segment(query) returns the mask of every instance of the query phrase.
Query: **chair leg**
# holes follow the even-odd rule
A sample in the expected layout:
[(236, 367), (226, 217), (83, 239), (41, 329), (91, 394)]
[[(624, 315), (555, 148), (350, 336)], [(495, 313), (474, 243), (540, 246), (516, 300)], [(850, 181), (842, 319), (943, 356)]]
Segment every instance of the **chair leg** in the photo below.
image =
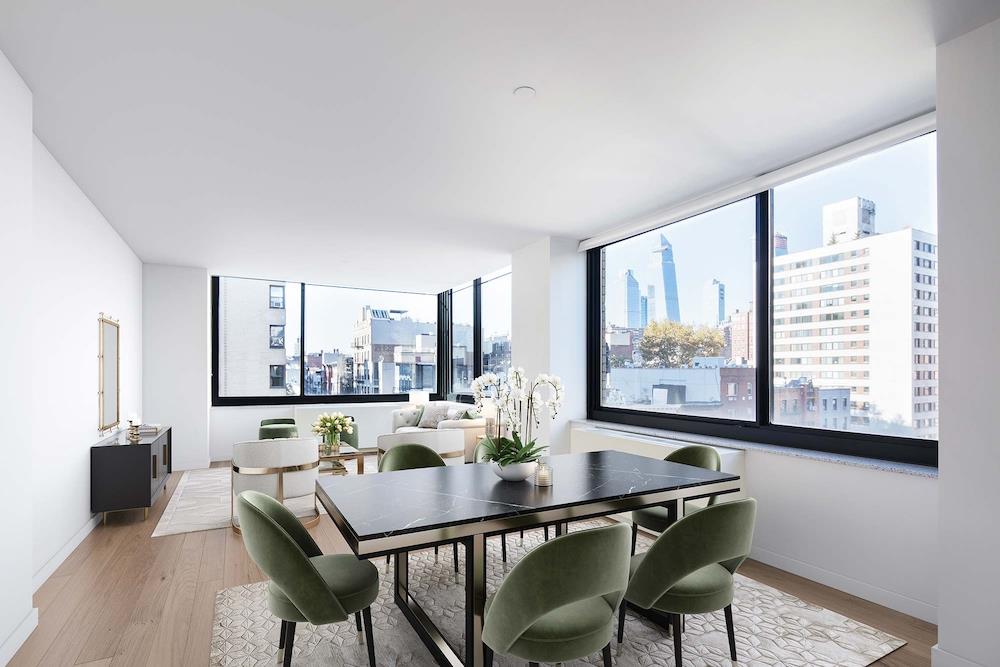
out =
[(371, 613), (371, 608), (367, 607), (362, 611), (363, 616), (365, 636), (365, 640), (367, 645), (367, 649), (369, 662), (369, 667), (374, 667), (376, 666)]
[(545, 525), (544, 530), (544, 539), (546, 542), (549, 541), (549, 527)]
[(523, 546), (524, 532), (523, 528), (520, 532), (520, 538), (519, 536), (520, 541), (518, 545)]
[(529, 667), (539, 667), (539, 663), (535, 662), (530, 662), (528, 663)]
[(681, 616), (675, 613), (672, 617), (675, 661), (675, 667), (682, 667), (682, 647), (681, 640), (682, 635), (681, 626)]
[(453, 546), (453, 553), (454, 571), (457, 575), (459, 572), (459, 560), (458, 543), (454, 541)]
[(627, 604), (625, 600), (622, 600), (620, 607), (617, 640), (620, 645), (623, 641), (625, 620), (626, 620), (626, 610)]
[(439, 547), (435, 545), (434, 550), (435, 562), (439, 561), (438, 560), (439, 554)]
[(603, 667), (612, 667), (611, 643), (610, 642), (602, 649), (603, 663)]
[(737, 657), (732, 608), (731, 603), (725, 607), (724, 610), (731, 656), (732, 661), (737, 662)]
[(638, 527), (637, 523), (633, 522), (632, 525), (631, 548), (631, 555), (635, 556), (637, 545)]
[(296, 623), (289, 621), (286, 625), (286, 635), (284, 645), (284, 650), (283, 663), (284, 667), (290, 667), (292, 662), (292, 657), (295, 631)]
[(492, 667), (494, 659), (494, 653), (492, 649), (487, 645), (483, 644), (484, 662), (484, 667)]
[(502, 562), (505, 563), (507, 562), (507, 551), (506, 534), (501, 534), (502, 559)]
[(356, 626), (357, 632), (360, 633), (362, 632), (362, 620), (360, 611), (355, 613)]

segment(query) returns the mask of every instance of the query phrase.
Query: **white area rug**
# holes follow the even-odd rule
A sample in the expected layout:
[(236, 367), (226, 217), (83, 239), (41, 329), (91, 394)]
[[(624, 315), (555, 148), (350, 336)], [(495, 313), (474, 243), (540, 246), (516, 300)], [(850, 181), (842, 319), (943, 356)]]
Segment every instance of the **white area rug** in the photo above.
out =
[[(174, 534), (216, 529), (229, 526), (231, 507), (231, 470), (229, 466), (185, 471), (151, 536), (156, 537)], [(314, 512), (313, 497), (289, 499), (285, 504), (299, 516), (308, 516)], [(356, 474), (356, 462), (351, 461), (344, 463), (350, 474)], [(375, 470), (374, 457), (371, 457), (371, 469)], [(320, 505), (320, 513), (326, 513)]]
[[(900, 639), (737, 574), (734, 613), (737, 650), (741, 665), (808, 667), (866, 666), (905, 644)], [(210, 662), (217, 666), (274, 664), (280, 621), (271, 615), (266, 606), (266, 582), (225, 589), (217, 593)], [(411, 591), (451, 645), (461, 652), (464, 645), (464, 577), (452, 571), (451, 549), (443, 549), (437, 562), (431, 550), (410, 554)], [(377, 664), (383, 667), (401, 665), (430, 666), (435, 663), (392, 600), (392, 573), (386, 573), (384, 559), (377, 560), (381, 573), (380, 594), (372, 608)], [(336, 665), (368, 667), (366, 648), (360, 641), (352, 620), (319, 627), (301, 623), (297, 628), (293, 664), (301, 666)], [(660, 628), (631, 613), (627, 617), (624, 644), (615, 647), (615, 664), (622, 667), (655, 666), (667, 667), (674, 664), (672, 639)], [(731, 665), (724, 616), (720, 613), (687, 616), (683, 644), (685, 666)], [(487, 589), (494, 592), (506, 571), (501, 561), (499, 537), (488, 541)], [(543, 539), (541, 530), (528, 531), (521, 546), (516, 534), (508, 535), (509, 567)], [(524, 666), (524, 662), (498, 656), (495, 664)], [(587, 660), (565, 664), (570, 665), (601, 664), (597, 654)], [(601, 524), (597, 521), (572, 524), (572, 531)], [(652, 540), (640, 534), (640, 550), (648, 547)]]

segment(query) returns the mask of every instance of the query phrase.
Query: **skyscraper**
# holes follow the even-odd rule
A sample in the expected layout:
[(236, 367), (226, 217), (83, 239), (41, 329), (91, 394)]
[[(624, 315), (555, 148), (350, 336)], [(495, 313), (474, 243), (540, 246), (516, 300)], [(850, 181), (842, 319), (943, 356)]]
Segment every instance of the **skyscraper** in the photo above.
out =
[(641, 307), (639, 285), (632, 270), (630, 269), (625, 271), (625, 294), (626, 316), (626, 327), (637, 329), (642, 327), (641, 320), (642, 316)]
[(775, 257), (783, 256), (788, 254), (788, 241), (787, 236), (779, 232), (775, 232), (773, 238), (773, 253)]
[(716, 326), (725, 320), (725, 284), (716, 278), (713, 278), (711, 282), (707, 284), (705, 290), (708, 309), (709, 324)]
[(663, 234), (660, 234), (660, 248), (654, 252), (660, 254), (664, 288), (665, 316), (667, 320), (679, 322), (680, 318), (676, 271), (672, 246)]
[(656, 321), (655, 294), (655, 287), (651, 284), (647, 286), (647, 306), (648, 316), (647, 323)]
[(640, 323), (642, 328), (644, 329), (648, 326), (649, 320), (649, 302), (646, 296), (640, 296)]

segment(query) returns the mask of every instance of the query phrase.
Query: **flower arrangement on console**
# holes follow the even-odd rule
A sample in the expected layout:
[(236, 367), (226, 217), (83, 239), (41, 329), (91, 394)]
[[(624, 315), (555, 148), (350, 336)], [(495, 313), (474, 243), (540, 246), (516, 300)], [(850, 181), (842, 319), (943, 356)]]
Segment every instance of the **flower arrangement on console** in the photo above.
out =
[(326, 450), (329, 451), (335, 448), (339, 449), (340, 439), (342, 434), (353, 434), (353, 419), (340, 412), (322, 413), (312, 425), (312, 431), (323, 438)]
[[(546, 411), (549, 418), (555, 418), (563, 402), (565, 393), (560, 377), (543, 373), (528, 381), (523, 368), (517, 368), (504, 375), (489, 372), (473, 380), (471, 387), (477, 408), (482, 413), (496, 409), (499, 420), (496, 434), (487, 434), (484, 444), (484, 454), (486, 459), (496, 464), (498, 468), (536, 462), (546, 446), (537, 445), (533, 430), (540, 426)], [(503, 434), (509, 430), (510, 438)]]

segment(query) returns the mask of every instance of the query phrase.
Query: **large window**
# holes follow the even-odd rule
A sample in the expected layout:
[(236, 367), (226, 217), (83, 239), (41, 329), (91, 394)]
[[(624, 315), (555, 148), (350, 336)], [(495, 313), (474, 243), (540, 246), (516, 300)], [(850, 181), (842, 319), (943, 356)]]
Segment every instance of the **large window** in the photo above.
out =
[(470, 284), (453, 290), (451, 310), (452, 316), (452, 350), (451, 391), (457, 393), (468, 392), (475, 373), (474, 354), (474, 285)]
[(407, 392), (419, 390), (441, 395), (437, 373), (439, 348), (439, 295), (358, 289), (225, 277), (213, 278), (213, 405), (289, 403), (293, 402), (314, 403), (331, 401), (402, 400)]
[[(883, 434), (935, 440), (937, 436), (937, 232), (935, 172), (935, 135), (931, 134), (782, 185), (773, 190), (773, 226), (776, 244), (773, 251), (772, 416), (773, 423), (861, 433)], [(781, 409), (792, 401), (799, 403), (799, 411)]]
[(485, 372), (506, 373), (511, 365), (511, 268), (507, 267), (450, 290), (452, 351), (451, 360), (451, 384), (449, 392), (470, 401), (470, 386), (473, 379)]
[(588, 252), (588, 412), (591, 418), (820, 450), (936, 465), (938, 422), (938, 292), (935, 135), (930, 133), (782, 184), (744, 200)]
[(300, 289), (299, 283), (276, 284), (269, 281), (239, 278), (218, 278), (217, 309), (218, 340), (217, 351), (218, 371), (216, 375), (218, 395), (230, 397), (274, 397), (293, 396), (299, 394), (297, 342), (300, 336), (300, 311), (298, 298), (285, 300), (285, 292), (298, 296)]
[(511, 361), (511, 274), (509, 268), (499, 273), (485, 277), (481, 280), (482, 362), (483, 372), (505, 373), (510, 369)]
[(755, 420), (755, 355), (753, 347), (755, 284), (755, 257), (752, 243), (756, 222), (755, 202), (752, 198), (601, 248), (602, 324), (601, 406), (666, 414), (689, 415), (747, 421)]

